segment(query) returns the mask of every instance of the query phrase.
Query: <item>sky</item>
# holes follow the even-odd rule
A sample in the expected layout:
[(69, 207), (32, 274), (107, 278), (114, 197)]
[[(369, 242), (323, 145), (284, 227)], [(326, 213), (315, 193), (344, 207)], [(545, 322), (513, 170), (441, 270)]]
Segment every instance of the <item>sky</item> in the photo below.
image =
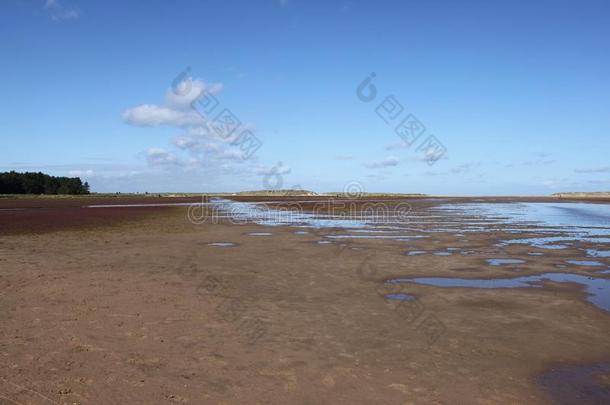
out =
[(603, 0), (567, 1), (411, 0), (397, 1), (299, 0), (197, 1), (185, 0), (115, 1), (53, 0), (1, 0), (0, 5), (0, 77), (5, 96), (0, 98), (0, 171), (40, 171), (54, 175), (82, 177), (95, 192), (210, 192), (297, 188), (318, 191), (430, 193), (440, 195), (543, 195), (563, 191), (609, 191), (610, 183), (610, 2)]

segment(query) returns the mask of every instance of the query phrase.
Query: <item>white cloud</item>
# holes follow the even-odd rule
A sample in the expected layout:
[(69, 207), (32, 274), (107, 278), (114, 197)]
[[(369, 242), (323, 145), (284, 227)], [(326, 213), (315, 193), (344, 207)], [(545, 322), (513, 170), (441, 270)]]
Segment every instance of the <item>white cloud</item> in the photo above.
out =
[(580, 169), (576, 169), (575, 172), (580, 173), (610, 173), (610, 166), (606, 166), (602, 167), (592, 168)]
[(269, 167), (270, 166), (258, 165), (258, 166), (255, 172), (256, 174), (269, 176), (270, 175), (285, 175), (291, 173), (291, 168), (287, 166), (284, 166), (280, 161), (277, 165)]
[(220, 83), (207, 84), (200, 80), (190, 78), (186, 78), (167, 90), (165, 97), (167, 105), (174, 108), (183, 109), (189, 108), (193, 102), (205, 92), (214, 95), (218, 94), (223, 88), (222, 84)]
[(128, 109), (122, 113), (122, 117), (124, 121), (132, 125), (139, 126), (152, 126), (167, 125), (181, 127), (191, 127), (204, 126), (206, 122), (205, 118), (192, 108), (191, 104), (205, 92), (209, 94), (214, 95), (221, 91), (223, 86), (219, 83), (207, 84), (200, 80), (188, 77), (176, 83), (166, 91), (165, 98), (165, 102), (163, 105), (151, 104), (144, 104)]
[(446, 175), (459, 174), (471, 172), (472, 169), (481, 166), (483, 162), (479, 161), (471, 162), (464, 163), (457, 165), (450, 169), (445, 171), (428, 171), (423, 174), (431, 176), (439, 176)]
[(173, 166), (179, 164), (178, 158), (174, 155), (160, 148), (150, 148), (146, 150), (146, 155), (147, 163), (151, 166)]
[(548, 165), (552, 164), (556, 161), (550, 158), (550, 155), (543, 153), (534, 154), (534, 157), (528, 160), (506, 164), (505, 163), (504, 167), (509, 168), (513, 168), (517, 166), (535, 166)]
[(72, 170), (68, 171), (68, 175), (71, 177), (91, 177), (95, 175), (94, 171), (90, 169), (86, 170)]
[(71, 8), (62, 6), (59, 0), (46, 0), (44, 7), (45, 10), (47, 10), (52, 19), (57, 21), (62, 20), (66, 20), (75, 19), (80, 16), (80, 12), (75, 8)]
[(198, 142), (194, 139), (188, 136), (180, 136), (174, 139), (174, 144), (179, 148), (185, 150), (191, 149), (195, 148), (198, 144)]
[(397, 157), (391, 156), (378, 161), (375, 161), (368, 163), (365, 165), (367, 168), (374, 169), (384, 168), (396, 166), (398, 165), (400, 161)]
[(405, 149), (409, 148), (409, 145), (407, 143), (403, 142), (400, 142), (396, 143), (385, 145), (385, 150), (392, 150)]
[[(247, 123), (241, 123), (241, 119), (235, 114), (232, 127), (228, 128), (224, 125), (220, 126), (215, 120), (218, 113), (230, 107), (216, 96), (223, 89), (220, 83), (208, 84), (198, 79), (189, 78), (190, 69), (186, 68), (176, 79), (172, 85), (164, 94), (163, 102), (156, 104), (142, 104), (125, 110), (122, 114), (123, 121), (128, 124), (143, 127), (167, 126), (180, 130), (170, 141), (174, 149), (150, 148), (142, 152), (141, 156), (146, 160), (148, 167), (163, 176), (172, 176), (176, 173), (184, 173), (186, 177), (201, 173), (208, 181), (218, 181), (226, 184), (227, 177), (231, 175), (233, 183), (237, 178), (244, 182), (245, 187), (256, 188), (251, 186), (256, 174), (289, 174), (291, 169), (286, 167), (272, 168), (262, 167), (258, 164), (255, 152), (263, 145), (256, 135), (254, 125)], [(202, 92), (210, 93), (214, 98), (206, 99), (202, 98), (200, 103), (196, 100)], [(211, 106), (215, 106), (212, 112), (202, 113)], [(194, 99), (196, 103), (194, 109), (192, 104)], [(211, 104), (204, 104), (207, 99)], [(263, 181), (262, 187), (267, 187)]]
[(122, 116), (123, 120), (131, 125), (140, 126), (153, 126), (168, 125), (181, 127), (185, 127), (204, 123), (203, 118), (193, 111), (182, 111), (152, 104), (144, 104), (125, 111)]
[(215, 143), (207, 143), (203, 145), (203, 149), (207, 152), (211, 154), (215, 158), (225, 160), (234, 160), (238, 161), (243, 160), (245, 156), (243, 151), (238, 148), (232, 147), (227, 147), (221, 144)]

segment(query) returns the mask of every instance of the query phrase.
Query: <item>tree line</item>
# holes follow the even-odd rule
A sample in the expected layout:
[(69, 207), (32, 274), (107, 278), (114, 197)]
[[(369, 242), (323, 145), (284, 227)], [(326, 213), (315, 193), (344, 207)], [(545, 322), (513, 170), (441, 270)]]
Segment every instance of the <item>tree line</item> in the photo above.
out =
[(13, 171), (0, 173), (0, 194), (89, 194), (89, 186), (87, 182), (82, 182), (80, 178), (60, 177), (51, 176), (40, 172), (30, 172), (20, 173)]

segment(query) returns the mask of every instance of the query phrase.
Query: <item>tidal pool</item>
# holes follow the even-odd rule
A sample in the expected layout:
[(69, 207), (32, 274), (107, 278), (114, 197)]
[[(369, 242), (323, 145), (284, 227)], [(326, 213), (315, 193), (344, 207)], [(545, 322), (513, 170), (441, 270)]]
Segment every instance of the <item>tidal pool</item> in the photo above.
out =
[(230, 247), (235, 246), (235, 243), (229, 242), (212, 242), (208, 244), (209, 246), (224, 247)]
[(604, 266), (604, 264), (600, 262), (596, 261), (586, 260), (566, 260), (566, 263), (573, 265), (586, 266)]
[(546, 280), (557, 282), (568, 282), (577, 283), (585, 286), (588, 293), (588, 301), (598, 307), (610, 312), (610, 279), (602, 278), (597, 278), (575, 274), (567, 273), (544, 273), (544, 274), (511, 278), (485, 279), (471, 279), (436, 277), (408, 278), (399, 278), (385, 281), (390, 284), (409, 283), (413, 283), (440, 287), (453, 288), (457, 287), (468, 288), (496, 289), (507, 288), (538, 288), (542, 287), (540, 283)]
[(407, 252), (408, 257), (409, 256), (412, 256), (426, 254), (426, 252), (424, 251), (411, 251)]
[(602, 250), (590, 249), (586, 249), (586, 252), (588, 256), (597, 257), (610, 257), (610, 250)]
[[(547, 249), (564, 249), (569, 241), (581, 241), (593, 243), (610, 243), (610, 204), (575, 203), (563, 202), (551, 203), (479, 203), (445, 204), (434, 209), (463, 218), (463, 229), (467, 230), (475, 224), (474, 218), (484, 218), (491, 221), (491, 225), (487, 227), (486, 231), (498, 230), (505, 232), (538, 234), (538, 237), (515, 239), (502, 241), (502, 245), (518, 244), (526, 244)], [(501, 228), (497, 225), (510, 226)]]
[[(444, 203), (436, 207), (409, 212), (408, 218), (397, 216), (385, 218), (385, 222), (380, 222), (372, 215), (341, 216), (302, 211), (298, 202), (277, 208), (266, 203), (240, 202), (215, 198), (210, 201), (213, 210), (219, 211), (234, 223), (254, 222), (258, 224), (272, 226), (287, 225), (304, 228), (334, 228), (347, 232), (338, 232), (331, 229), (331, 234), (326, 237), (330, 239), (385, 239), (406, 242), (426, 237), (435, 232), (462, 236), (469, 232), (488, 232), (523, 233), (522, 237), (500, 241), (496, 246), (526, 245), (547, 250), (565, 249), (581, 243), (610, 244), (610, 204), (573, 203), (569, 202), (535, 203)], [(610, 257), (610, 250), (588, 249), (587, 254), (592, 257)], [(453, 247), (430, 254), (438, 256), (449, 256), (452, 251), (459, 252), (460, 248)], [(529, 256), (542, 256), (544, 253), (530, 252)], [(473, 250), (468, 250), (459, 254), (469, 254)], [(294, 233), (306, 234), (305, 230)], [(506, 262), (502, 264), (521, 264)]]
[(389, 300), (407, 301), (411, 301), (415, 299), (415, 296), (409, 294), (403, 293), (394, 293), (390, 294), (386, 294), (384, 297)]
[(522, 264), (525, 263), (525, 260), (519, 259), (514, 259), (494, 258), (490, 258), (492, 259), (487, 259), (488, 264), (493, 266), (510, 265)]

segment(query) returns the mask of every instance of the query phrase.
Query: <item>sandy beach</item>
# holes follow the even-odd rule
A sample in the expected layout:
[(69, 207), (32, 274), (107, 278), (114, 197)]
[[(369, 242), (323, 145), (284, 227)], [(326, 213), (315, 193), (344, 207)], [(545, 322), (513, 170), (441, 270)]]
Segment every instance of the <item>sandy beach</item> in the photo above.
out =
[[(583, 284), (548, 280), (516, 288), (449, 288), (396, 280), (439, 277), (475, 280), (505, 279), (551, 273), (566, 273), (610, 281), (598, 266), (564, 264), (570, 260), (583, 260), (584, 241), (578, 241), (558, 250), (516, 243), (503, 246), (498, 242), (526, 237), (505, 225), (458, 233), (455, 228), (422, 234), (413, 231), (416, 216), (428, 215), (436, 223), (446, 220), (433, 209), (448, 200), (409, 199), (412, 238), (361, 232), (335, 227), (270, 226), (220, 217), (194, 224), (187, 216), (187, 206), (90, 209), (67, 199), (45, 208), (27, 208), (35, 203), (2, 200), (0, 250), (2, 321), (0, 391), (4, 403), (28, 404), (201, 403), (390, 403), (394, 404), (491, 403), (567, 403), (571, 400), (600, 403), (608, 398), (610, 349), (610, 313), (590, 300)], [(76, 215), (87, 226), (77, 227), (69, 221), (56, 222), (58, 210)], [(22, 226), (27, 217), (36, 219), (18, 232), (6, 224), (17, 221)], [(519, 260), (516, 264), (489, 265), (492, 258)], [(595, 258), (606, 269), (608, 258)], [(560, 391), (569, 383), (569, 393)]]

